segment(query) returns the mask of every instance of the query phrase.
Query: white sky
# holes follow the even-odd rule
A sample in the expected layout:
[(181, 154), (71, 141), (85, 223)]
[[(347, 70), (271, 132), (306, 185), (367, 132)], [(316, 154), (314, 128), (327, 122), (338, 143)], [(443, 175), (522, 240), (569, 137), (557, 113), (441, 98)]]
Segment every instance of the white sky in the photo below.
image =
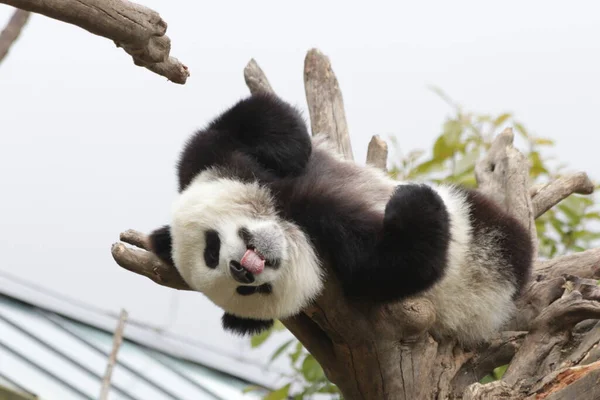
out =
[[(220, 311), (198, 294), (173, 292), (116, 266), (109, 251), (121, 231), (132, 227), (146, 232), (166, 222), (176, 188), (174, 164), (185, 138), (219, 112), (247, 94), (242, 69), (253, 56), (281, 96), (306, 110), (303, 83), (303, 64), (306, 51), (315, 46), (329, 56), (343, 92), (355, 156), (362, 163), (371, 134), (395, 135), (403, 150), (430, 147), (449, 109), (427, 86), (436, 85), (470, 110), (495, 113), (513, 110), (532, 132), (557, 140), (556, 153), (574, 169), (586, 170), (593, 178), (598, 178), (600, 87), (600, 2), (510, 1), (495, 3), (476, 1), (413, 1), (363, 2), (306, 0), (299, 2), (251, 1), (172, 1), (145, 0), (140, 3), (159, 11), (169, 25), (168, 34), (172, 40), (172, 54), (188, 65), (192, 75), (183, 87), (134, 65), (129, 57), (108, 40), (79, 29), (35, 14), (0, 68), (0, 222), (1, 270), (116, 313), (125, 306), (133, 319), (148, 322), (224, 350), (235, 340), (220, 330)], [(7, 20), (13, 9), (0, 5), (0, 25)]]

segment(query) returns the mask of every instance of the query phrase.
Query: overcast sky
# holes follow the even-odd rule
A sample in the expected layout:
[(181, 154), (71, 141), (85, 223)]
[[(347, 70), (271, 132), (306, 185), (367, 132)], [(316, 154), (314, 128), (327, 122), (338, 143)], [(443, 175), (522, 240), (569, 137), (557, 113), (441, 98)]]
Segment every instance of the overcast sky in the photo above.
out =
[[(0, 269), (114, 313), (125, 306), (133, 319), (148, 322), (218, 348), (226, 348), (234, 339), (220, 330), (220, 311), (199, 294), (174, 292), (117, 267), (109, 252), (120, 231), (130, 228), (148, 231), (166, 222), (176, 191), (174, 163), (187, 136), (248, 92), (243, 79), (243, 67), (254, 57), (282, 97), (306, 110), (303, 83), (303, 64), (306, 51), (315, 46), (329, 56), (343, 92), (355, 157), (362, 163), (371, 135), (395, 136), (404, 151), (430, 146), (450, 108), (426, 87), (435, 84), (468, 109), (489, 113), (514, 112), (533, 133), (556, 139), (556, 153), (574, 169), (586, 170), (593, 178), (599, 178), (600, 42), (600, 4), (596, 1), (505, 1), (501, 3), (474, 1), (399, 1), (377, 2), (321, 1), (176, 1), (141, 0), (142, 4), (157, 10), (168, 23), (173, 55), (189, 66), (192, 75), (183, 87), (134, 65), (129, 56), (107, 39), (35, 14), (0, 68), (0, 182), (1, 194)], [(13, 9), (0, 5), (0, 24), (7, 20)]]

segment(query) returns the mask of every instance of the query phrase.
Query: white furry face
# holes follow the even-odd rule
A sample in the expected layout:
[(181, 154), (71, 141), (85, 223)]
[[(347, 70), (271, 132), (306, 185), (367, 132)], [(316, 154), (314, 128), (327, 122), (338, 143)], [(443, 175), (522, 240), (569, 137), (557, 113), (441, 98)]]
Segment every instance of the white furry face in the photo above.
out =
[[(173, 204), (171, 228), (174, 264), (184, 279), (192, 288), (205, 294), (209, 299), (229, 313), (241, 317), (260, 319), (284, 318), (298, 313), (321, 292), (323, 284), (320, 265), (314, 250), (306, 235), (295, 225), (278, 217), (268, 190), (255, 183), (247, 183), (216, 177), (210, 170), (198, 176)], [(240, 268), (240, 261), (249, 247), (259, 252), (266, 260), (265, 268), (259, 273), (251, 273)]]

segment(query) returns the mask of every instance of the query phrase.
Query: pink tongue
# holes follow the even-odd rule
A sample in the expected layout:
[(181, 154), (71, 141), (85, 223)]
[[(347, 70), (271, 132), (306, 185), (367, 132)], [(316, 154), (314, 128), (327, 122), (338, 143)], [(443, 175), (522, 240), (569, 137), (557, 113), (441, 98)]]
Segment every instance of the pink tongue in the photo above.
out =
[(245, 253), (240, 262), (241, 265), (247, 270), (255, 274), (259, 274), (263, 271), (265, 262), (254, 250), (248, 249)]

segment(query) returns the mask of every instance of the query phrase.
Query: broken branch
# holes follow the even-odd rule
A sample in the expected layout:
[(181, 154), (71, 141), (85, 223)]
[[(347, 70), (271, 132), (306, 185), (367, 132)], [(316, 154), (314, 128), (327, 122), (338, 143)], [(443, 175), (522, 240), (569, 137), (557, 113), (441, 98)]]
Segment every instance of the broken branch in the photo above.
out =
[(184, 84), (190, 75), (187, 67), (174, 58), (169, 56), (171, 46), (169, 37), (165, 36), (167, 25), (157, 12), (141, 5), (124, 0), (48, 0), (44, 1), (28, 0), (0, 0), (0, 2), (28, 11), (40, 14), (67, 23), (78, 26), (93, 34), (113, 40), (118, 47), (122, 47), (133, 59), (135, 65), (142, 66), (179, 84)]

